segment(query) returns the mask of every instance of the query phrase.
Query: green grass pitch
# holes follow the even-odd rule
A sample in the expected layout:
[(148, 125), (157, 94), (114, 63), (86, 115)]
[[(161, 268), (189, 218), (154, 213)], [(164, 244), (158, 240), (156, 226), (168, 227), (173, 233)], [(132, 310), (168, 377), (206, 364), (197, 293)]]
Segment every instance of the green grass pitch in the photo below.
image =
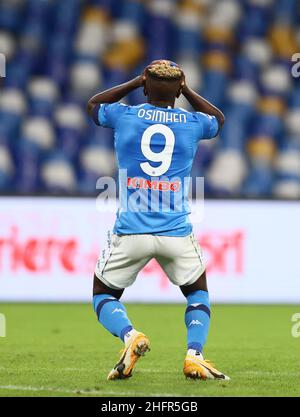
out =
[(152, 346), (151, 352), (139, 361), (132, 377), (127, 380), (107, 381), (106, 376), (118, 358), (122, 343), (99, 325), (90, 305), (76, 304), (0, 304), (0, 313), (5, 314), (7, 325), (7, 338), (0, 337), (0, 396), (300, 396), (300, 338), (293, 338), (291, 332), (292, 323), (291, 318), (295, 312), (300, 312), (300, 306), (244, 306), (216, 305), (212, 307), (212, 319), (210, 332), (205, 354), (221, 370), (232, 378), (230, 382), (212, 381), (186, 380), (182, 372), (183, 359), (185, 354), (186, 332), (183, 319), (185, 305), (127, 305), (128, 313), (136, 328), (144, 332), (149, 336)]

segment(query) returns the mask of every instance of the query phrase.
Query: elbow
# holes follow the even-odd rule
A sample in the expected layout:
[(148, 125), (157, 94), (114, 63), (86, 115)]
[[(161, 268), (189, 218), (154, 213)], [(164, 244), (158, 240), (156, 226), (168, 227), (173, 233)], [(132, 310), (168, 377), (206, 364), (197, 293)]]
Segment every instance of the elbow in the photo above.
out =
[(90, 101), (92, 100), (89, 100), (87, 104), (87, 105), (86, 109), (89, 116), (92, 116), (93, 110), (95, 105)]
[(218, 118), (219, 123), (221, 127), (224, 125), (225, 121), (225, 117), (223, 113), (221, 113)]

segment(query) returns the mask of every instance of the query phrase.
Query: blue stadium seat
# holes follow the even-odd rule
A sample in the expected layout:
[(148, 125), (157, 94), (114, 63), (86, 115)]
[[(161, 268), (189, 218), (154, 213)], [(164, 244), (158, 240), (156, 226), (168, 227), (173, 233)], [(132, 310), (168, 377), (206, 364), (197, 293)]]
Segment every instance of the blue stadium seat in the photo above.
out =
[[(300, 106), (300, 79), (291, 77), (291, 55), (300, 49), (299, 25), (300, 13), (298, 0), (259, 1), (255, 0), (219, 0), (215, 2), (191, 0), (154, 0), (147, 2), (136, 0), (66, 0), (55, 1), (23, 0), (16, 1), (2, 0), (0, 5), (0, 53), (4, 54), (7, 61), (6, 78), (0, 78), (0, 157), (3, 164), (0, 170), (0, 191), (14, 190), (20, 193), (95, 193), (95, 182), (100, 175), (116, 176), (116, 168), (113, 156), (113, 138), (111, 130), (94, 126), (85, 112), (87, 98), (98, 91), (123, 82), (141, 73), (151, 59), (169, 58), (179, 63), (185, 70), (187, 80), (191, 87), (222, 109), (226, 117), (226, 122), (217, 140), (200, 143), (191, 175), (206, 177), (205, 187), (207, 195), (215, 197), (262, 197), (299, 198)], [(125, 102), (132, 105), (145, 102), (144, 92), (140, 89), (130, 93)], [(184, 97), (180, 97), (176, 105), (190, 109)]]

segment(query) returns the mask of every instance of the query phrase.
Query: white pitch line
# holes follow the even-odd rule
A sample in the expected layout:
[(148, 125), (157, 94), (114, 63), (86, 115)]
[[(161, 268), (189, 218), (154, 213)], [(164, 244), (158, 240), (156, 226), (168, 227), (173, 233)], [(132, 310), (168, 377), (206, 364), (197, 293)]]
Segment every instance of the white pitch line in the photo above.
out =
[[(243, 376), (247, 375), (251, 376), (258, 375), (270, 376), (271, 377), (277, 373), (275, 371), (259, 370), (244, 370), (242, 371), (235, 371), (235, 375), (243, 375)], [(94, 372), (94, 368), (60, 368), (59, 371), (62, 372)], [(57, 369), (53, 369), (44, 367), (40, 367), (38, 368), (23, 368), (22, 371), (25, 372), (30, 372), (35, 371), (33, 372), (42, 371), (53, 372), (57, 372)], [(134, 371), (140, 375), (143, 373), (151, 373), (155, 374), (162, 373), (162, 370), (157, 369), (144, 368), (146, 369), (139, 369)], [(287, 375), (295, 377), (300, 376), (300, 371), (293, 372), (281, 370), (279, 375)], [(162, 374), (177, 374), (181, 372), (178, 370), (164, 370)], [(17, 368), (5, 367), (0, 367), (0, 371), (15, 371)]]
[(139, 374), (144, 372), (166, 374), (177, 374), (178, 372), (178, 370), (164, 370), (164, 371), (157, 369), (150, 369), (148, 368), (144, 369), (140, 368), (140, 369), (134, 371), (136, 372), (140, 373)]
[[(94, 368), (60, 368), (59, 371), (68, 372), (90, 372), (94, 371)], [(57, 372), (57, 369), (52, 369), (43, 367), (35, 368), (31, 368), (23, 368), (22, 370), (26, 372), (29, 371), (38, 371)], [(158, 369), (151, 369), (148, 368), (144, 369), (139, 369), (138, 372), (139, 373), (147, 372), (152, 373), (162, 373), (162, 371)], [(15, 371), (15, 368), (7, 367), (1, 367), (0, 365), (0, 371)], [(174, 370), (164, 370), (163, 373), (166, 374), (175, 374), (179, 372), (175, 370)]]
[[(93, 370), (92, 368), (59, 368), (59, 372), (60, 371), (69, 372), (67, 371), (74, 372), (89, 372)], [(29, 371), (49, 371), (49, 372), (53, 371), (57, 372), (58, 370), (44, 367), (35, 368), (29, 367), (31, 368), (22, 368), (22, 371), (26, 372)], [(5, 367), (0, 367), (0, 371), (15, 371), (16, 369), (17, 368)]]
[(58, 388), (48, 387), (41, 387), (23, 386), (9, 385), (5, 385), (0, 387), (0, 389), (7, 390), (31, 391), (34, 392), (47, 392), (58, 393), (84, 395), (110, 395), (133, 396), (143, 396), (148, 397), (146, 396), (159, 397), (178, 397), (182, 394), (168, 393), (150, 393), (134, 392), (108, 391), (86, 390), (71, 390)]
[(276, 371), (272, 371), (256, 370), (246, 370), (242, 371), (236, 371), (235, 374), (238, 375), (244, 375), (253, 376), (257, 375), (260, 376), (260, 375), (273, 377), (277, 374), (283, 376), (281, 375), (296, 376), (300, 376), (300, 371), (298, 372), (292, 372), (281, 370), (280, 369), (280, 373)]
[[(79, 371), (86, 372), (94, 370), (93, 368), (61, 368), (57, 369), (44, 367), (40, 367), (36, 368), (31, 367), (29, 368), (22, 368), (22, 371), (26, 372), (27, 371), (47, 371), (51, 372), (64, 371)], [(1, 367), (0, 365), (0, 371), (15, 371), (16, 369), (17, 368), (7, 367)]]

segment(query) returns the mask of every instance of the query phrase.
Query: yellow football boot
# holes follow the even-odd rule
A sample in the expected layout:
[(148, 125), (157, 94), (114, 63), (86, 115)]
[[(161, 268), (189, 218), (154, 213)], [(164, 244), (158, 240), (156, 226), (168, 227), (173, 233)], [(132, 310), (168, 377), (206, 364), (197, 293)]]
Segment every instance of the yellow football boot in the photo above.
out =
[(123, 379), (131, 377), (133, 369), (138, 359), (142, 356), (144, 356), (147, 351), (150, 351), (150, 342), (148, 338), (144, 334), (140, 332), (136, 332), (127, 342), (124, 349), (122, 353), (119, 361), (110, 372), (107, 378), (108, 380)]
[(186, 378), (198, 379), (202, 379), (204, 380), (209, 379), (230, 380), (230, 378), (221, 372), (216, 369), (208, 360), (204, 360), (202, 354), (196, 355), (191, 355), (187, 354), (184, 363), (183, 371)]

